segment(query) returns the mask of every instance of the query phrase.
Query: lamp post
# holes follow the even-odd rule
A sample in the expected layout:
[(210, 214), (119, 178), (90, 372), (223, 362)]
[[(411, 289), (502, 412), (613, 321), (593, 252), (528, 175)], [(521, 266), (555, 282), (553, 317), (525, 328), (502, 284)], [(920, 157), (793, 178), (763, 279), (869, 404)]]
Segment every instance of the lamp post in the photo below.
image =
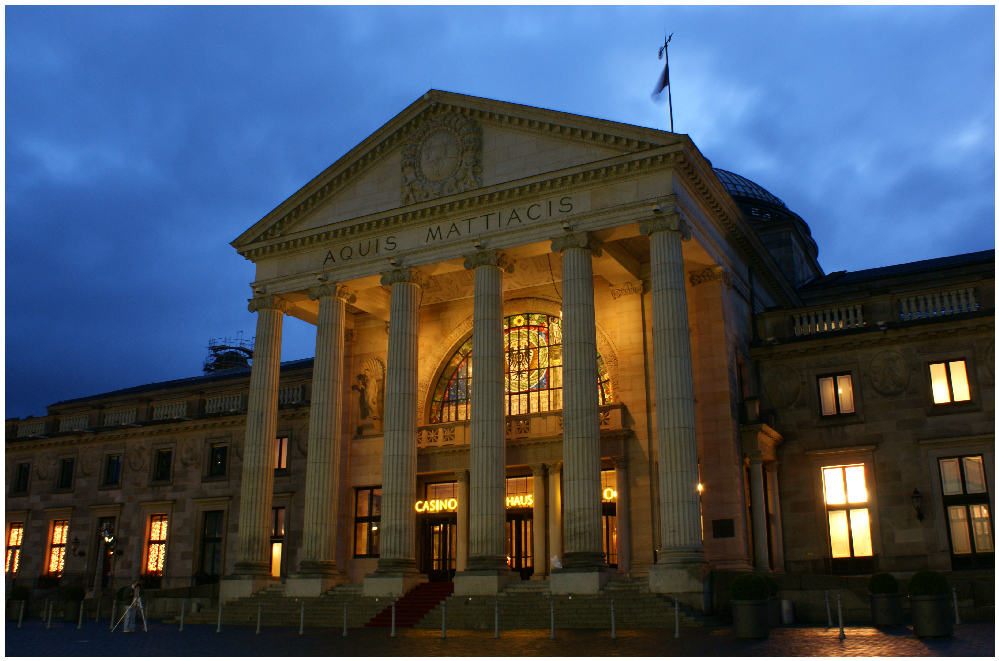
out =
[(99, 531), (100, 539), (98, 555), (95, 562), (94, 596), (97, 596), (100, 586), (100, 580), (106, 549), (110, 548), (112, 555), (114, 552), (114, 543), (115, 539), (110, 522), (105, 522), (101, 527)]

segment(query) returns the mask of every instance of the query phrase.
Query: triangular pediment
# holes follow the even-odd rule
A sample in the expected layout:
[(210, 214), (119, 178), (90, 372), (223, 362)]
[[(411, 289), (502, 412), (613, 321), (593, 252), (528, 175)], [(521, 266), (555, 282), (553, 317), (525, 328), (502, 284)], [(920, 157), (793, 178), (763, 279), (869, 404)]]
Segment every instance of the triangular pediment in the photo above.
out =
[(231, 243), (241, 252), (256, 243), (268, 241), (290, 233), (343, 224), (360, 217), (392, 211), (439, 198), (593, 163), (678, 142), (679, 137), (666, 132), (533, 107), (431, 90), (336, 162)]

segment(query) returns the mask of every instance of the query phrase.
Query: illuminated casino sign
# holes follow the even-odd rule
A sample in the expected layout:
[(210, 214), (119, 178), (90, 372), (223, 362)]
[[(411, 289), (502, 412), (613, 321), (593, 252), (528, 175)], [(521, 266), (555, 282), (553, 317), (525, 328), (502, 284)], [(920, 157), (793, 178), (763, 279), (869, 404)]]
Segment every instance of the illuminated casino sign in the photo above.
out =
[(602, 494), (602, 498), (603, 502), (611, 502), (616, 501), (617, 491), (609, 486), (603, 490)]
[(506, 496), (506, 508), (527, 507), (533, 507), (534, 503), (532, 494), (521, 494), (523, 495)]
[(450, 498), (448, 499), (422, 500), (416, 502), (415, 508), (418, 513), (455, 512), (457, 508), (457, 498)]

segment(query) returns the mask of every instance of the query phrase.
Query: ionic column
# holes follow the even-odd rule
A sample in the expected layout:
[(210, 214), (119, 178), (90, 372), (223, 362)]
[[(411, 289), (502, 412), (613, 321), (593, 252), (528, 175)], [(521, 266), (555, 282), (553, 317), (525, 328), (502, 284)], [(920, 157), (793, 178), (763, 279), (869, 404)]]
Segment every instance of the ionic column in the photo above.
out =
[(755, 451), (747, 453), (750, 463), (751, 508), (752, 512), (754, 559), (754, 567), (759, 571), (769, 571), (769, 563), (767, 541), (766, 504), (763, 481), (762, 460), (762, 452)]
[(564, 568), (592, 568), (606, 566), (602, 546), (601, 513), (599, 403), (597, 387), (599, 380), (597, 357), (592, 262), (593, 253), (601, 254), (598, 242), (589, 233), (567, 233), (552, 240), (551, 250), (562, 254), (563, 300), (562, 304), (563, 406), (564, 522)]
[(551, 569), (555, 568), (551, 563), (551, 557), (557, 557), (561, 564), (563, 556), (561, 485), (560, 481), (562, 469), (562, 463), (547, 464), (549, 483), (548, 487), (549, 506), (548, 510), (549, 516), (549, 544), (547, 566)]
[[(270, 548), (275, 442), (277, 430), (280, 359), (283, 316), (290, 308), (290, 304), (276, 296), (267, 295), (254, 298), (249, 301), (248, 311), (257, 313), (256, 335), (248, 396), (242, 473), (239, 503), (237, 557), (233, 570), (233, 576), (259, 579), (269, 577), (271, 569)], [(262, 586), (252, 586), (250, 592)]]
[(628, 481), (628, 466), (627, 457), (623, 456), (613, 458), (617, 488), (616, 509), (618, 573), (626, 575), (630, 572), (630, 504)]
[(774, 560), (773, 571), (784, 571), (783, 537), (782, 532), (782, 521), (780, 507), (778, 481), (778, 474), (779, 462), (773, 461), (764, 465), (767, 472), (768, 498), (770, 502), (772, 541)]
[(457, 529), (456, 571), (463, 571), (467, 569), (469, 545), (469, 470), (463, 469), (454, 471), (458, 486)]
[[(415, 549), (415, 513), (413, 506), (416, 499), (416, 437), (417, 427), (419, 306), (422, 288), (426, 286), (424, 276), (413, 268), (400, 267), (382, 274), (381, 285), (391, 287), (390, 318), (384, 401), (384, 446), (382, 462), (382, 481), (380, 554), (376, 574), (408, 574), (416, 572)], [(403, 590), (403, 583), (398, 583), (397, 590)]]
[(545, 464), (531, 464), (534, 488), (533, 495), (533, 538), (534, 572), (531, 579), (544, 579), (548, 574), (547, 568), (549, 563), (546, 553), (546, 526), (545, 497), (546, 492), (545, 475)]
[(641, 233), (650, 237), (653, 344), (660, 523), (660, 545), (657, 564), (668, 565), (704, 562), (699, 510), (697, 457), (692, 366), (681, 241), (690, 239), (690, 231), (677, 212), (664, 212), (657, 206), (654, 217), (640, 224)]
[(309, 289), (310, 300), (319, 300), (315, 356), (313, 373), (305, 489), (302, 559), (298, 573), (287, 580), (286, 593), (292, 596), (318, 596), (334, 585), (340, 575), (335, 558), (335, 545), (338, 512), (339, 472), (341, 447), (345, 304), (356, 299), (346, 288), (330, 282)]
[(504, 398), (505, 393), (503, 318), (503, 271), (511, 272), (513, 267), (506, 256), (495, 251), (482, 249), (465, 257), (464, 268), (474, 271), (473, 333), (469, 463), (470, 467), (469, 548), (468, 571), (509, 571), (506, 558), (506, 514), (505, 505), (506, 451)]

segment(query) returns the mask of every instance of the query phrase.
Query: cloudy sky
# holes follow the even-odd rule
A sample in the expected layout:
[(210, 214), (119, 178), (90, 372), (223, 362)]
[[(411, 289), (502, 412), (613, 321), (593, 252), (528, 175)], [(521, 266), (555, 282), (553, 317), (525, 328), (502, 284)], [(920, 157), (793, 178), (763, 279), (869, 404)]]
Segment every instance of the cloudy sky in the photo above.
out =
[[(234, 238), (431, 87), (668, 130), (668, 111), (648, 98), (662, 65), (655, 57), (666, 27), (674, 33), (670, 54), (676, 132), (687, 133), (714, 165), (746, 176), (773, 192), (810, 224), (824, 270), (856, 270), (995, 247), (995, 19), (993, 7), (688, 8), (526, 7), (371, 8), (7, 7), (6, 23), (6, 417), (41, 415), (56, 401), (200, 373), (209, 338), (254, 333), (255, 319), (245, 308), (254, 269), (227, 244)], [(312, 356), (315, 330), (300, 321), (286, 320), (283, 359)]]

